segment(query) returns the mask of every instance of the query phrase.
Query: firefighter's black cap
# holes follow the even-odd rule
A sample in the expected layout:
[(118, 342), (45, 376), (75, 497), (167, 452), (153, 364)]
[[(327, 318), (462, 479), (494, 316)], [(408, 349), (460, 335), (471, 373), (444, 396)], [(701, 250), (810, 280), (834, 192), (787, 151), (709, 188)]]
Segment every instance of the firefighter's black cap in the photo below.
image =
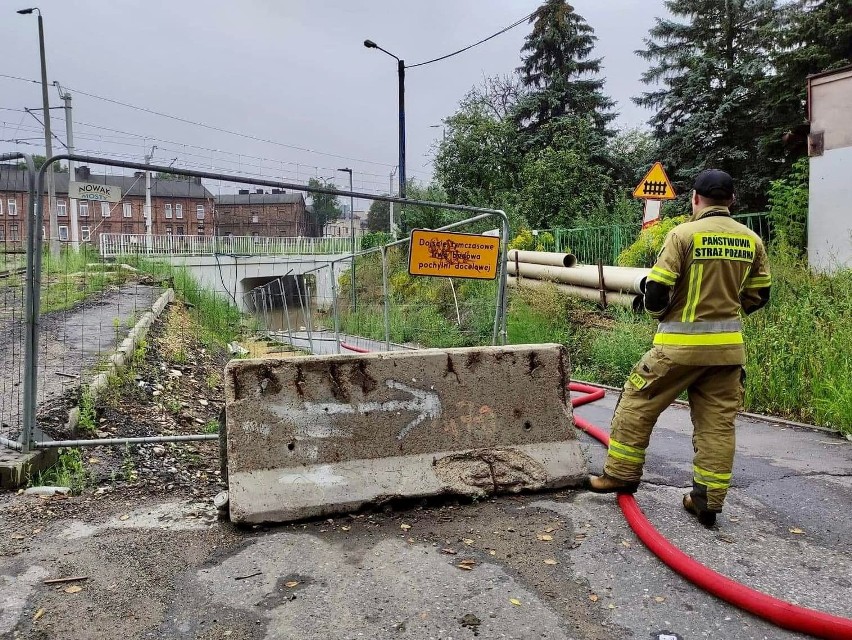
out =
[(718, 200), (724, 200), (732, 198), (734, 194), (734, 186), (732, 177), (727, 173), (723, 171), (714, 169), (709, 169), (701, 172), (696, 176), (693, 188), (699, 195)]

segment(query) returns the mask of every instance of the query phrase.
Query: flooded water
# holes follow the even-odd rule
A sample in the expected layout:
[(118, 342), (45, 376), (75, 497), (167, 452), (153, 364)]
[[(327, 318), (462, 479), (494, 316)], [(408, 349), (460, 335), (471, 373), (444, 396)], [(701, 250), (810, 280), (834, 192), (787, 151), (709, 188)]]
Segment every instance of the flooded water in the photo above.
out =
[(272, 309), (255, 311), (253, 314), (258, 320), (262, 330), (273, 332), (295, 332), (314, 331), (319, 332), (333, 329), (333, 320), (330, 314), (322, 310), (297, 307), (291, 309), (288, 305), (288, 309)]

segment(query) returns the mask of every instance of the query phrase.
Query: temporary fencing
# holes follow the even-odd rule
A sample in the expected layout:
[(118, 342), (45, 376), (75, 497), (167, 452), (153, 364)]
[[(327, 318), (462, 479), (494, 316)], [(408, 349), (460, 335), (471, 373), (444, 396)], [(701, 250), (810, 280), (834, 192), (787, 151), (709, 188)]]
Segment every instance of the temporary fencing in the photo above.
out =
[[(27, 264), (27, 243), (31, 234), (26, 234), (26, 226), (33, 217), (35, 178), (35, 169), (31, 156), (21, 153), (5, 153), (0, 155), (0, 186), (4, 194), (0, 202), (0, 248), (2, 252), (0, 268), (0, 294), (3, 304), (0, 320), (0, 377), (0, 447), (23, 448), (23, 442), (18, 440), (25, 427), (23, 410), (32, 387), (27, 378), (26, 358), (32, 353), (33, 325), (30, 313), (32, 294), (28, 286), (28, 270), (33, 266)], [(16, 165), (4, 164), (13, 161), (23, 162), (24, 168), (18, 169)]]
[[(362, 250), (358, 239), (319, 236), (323, 217), (306, 205), (303, 194), (353, 198), (365, 208), (374, 201), (394, 203), (399, 213), (429, 214), (446, 228), (478, 233), (493, 229), (497, 217), (502, 248), (508, 235), (508, 221), (501, 211), (380, 196), (244, 176), (190, 170), (81, 155), (60, 155), (49, 159), (45, 166), (72, 161), (83, 165), (73, 175), (79, 182), (116, 187), (122, 193), (113, 201), (69, 200), (68, 174), (57, 179), (57, 229), (49, 228), (46, 199), (30, 197), (30, 225), (41, 232), (27, 234), (34, 306), (7, 304), (4, 311), (16, 320), (23, 347), (6, 350), (12, 373), (3, 380), (22, 382), (3, 391), (4, 424), (20, 426), (20, 445), (15, 445), (13, 427), (4, 432), (5, 441), (24, 450), (71, 445), (127, 444), (216, 439), (216, 433), (198, 433), (204, 419), (190, 397), (176, 399), (190, 419), (181, 429), (163, 428), (163, 422), (140, 426), (134, 434), (101, 433), (86, 392), (112, 377), (118, 362), (126, 369), (133, 354), (126, 347), (166, 349), (172, 362), (210, 356), (202, 346), (227, 341), (235, 354), (257, 356), (297, 350), (319, 353), (345, 353), (365, 345), (382, 349), (490, 344), (505, 341), (505, 254), (502, 250), (495, 280), (471, 281), (409, 276), (406, 265), (407, 238)], [(159, 333), (150, 345), (140, 337), (151, 323), (151, 307), (163, 307), (161, 296), (171, 288), (179, 302), (156, 331), (169, 332), (167, 341)], [(3, 292), (11, 302), (28, 294), (23, 278)], [(157, 390), (155, 382), (139, 375), (134, 382), (150, 401)], [(42, 195), (46, 167), (29, 175), (27, 185)], [(62, 249), (58, 254), (49, 252), (44, 236), (55, 237)], [(182, 352), (200, 339), (200, 353)], [(78, 430), (67, 417), (76, 405)], [(74, 213), (79, 221), (78, 233), (73, 233)], [(188, 317), (182, 325), (172, 314)], [(15, 405), (15, 418), (4, 417)], [(146, 201), (146, 181), (153, 185)]]

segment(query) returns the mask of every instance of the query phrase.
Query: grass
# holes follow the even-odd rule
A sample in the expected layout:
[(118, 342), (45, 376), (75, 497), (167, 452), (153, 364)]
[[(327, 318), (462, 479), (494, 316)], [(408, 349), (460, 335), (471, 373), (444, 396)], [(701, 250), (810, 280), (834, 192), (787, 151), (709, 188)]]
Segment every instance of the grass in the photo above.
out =
[(219, 433), (220, 427), (218, 419), (209, 419), (203, 427), (203, 433), (208, 434), (212, 434)]
[(218, 373), (212, 372), (207, 375), (205, 379), (205, 384), (210, 391), (215, 390), (222, 381), (222, 376)]
[[(425, 347), (458, 347), (491, 344), (496, 297), (496, 282), (488, 281), (412, 277), (407, 272), (407, 251), (396, 249), (388, 252), (389, 324), (390, 340), (395, 343), (410, 343)], [(356, 305), (351, 303), (351, 272), (347, 271), (340, 277), (338, 289), (338, 303), (341, 332), (381, 341), (385, 340), (384, 319), (384, 305), (381, 262), (378, 253), (357, 258), (355, 274)]]
[(634, 315), (631, 311), (617, 307), (611, 307), (604, 312), (599, 311), (593, 304), (567, 297), (553, 286), (536, 289), (511, 290), (507, 321), (509, 342), (513, 344), (534, 344), (546, 342), (557, 342), (567, 347), (571, 364), (572, 378), (613, 385), (621, 385), (639, 357), (648, 349), (653, 331), (653, 323), (648, 319)]
[(770, 413), (832, 428), (852, 435), (852, 338), (852, 270), (843, 270), (831, 276), (811, 273), (802, 262), (788, 257), (793, 254), (780, 247), (772, 259), (772, 298), (768, 307), (748, 318), (745, 324), (745, 336), (748, 352), (746, 405), (750, 410)]
[(79, 405), (80, 411), (78, 426), (85, 432), (90, 434), (95, 432), (96, 428), (96, 412), (95, 403), (93, 395), (87, 386), (82, 389)]
[(136, 256), (129, 256), (118, 260), (137, 268), (141, 273), (149, 275), (174, 289), (177, 297), (191, 308), (200, 328), (200, 340), (206, 346), (224, 345), (236, 339), (246, 327), (246, 322), (237, 308), (232, 305), (232, 301), (205, 289), (199, 284), (186, 268), (173, 266), (169, 264)]
[(127, 280), (128, 274), (122, 270), (108, 271), (88, 266), (100, 261), (99, 254), (90, 248), (83, 248), (78, 251), (67, 249), (62, 251), (58, 258), (53, 258), (47, 251), (42, 258), (42, 281), (40, 303), (41, 312), (46, 313), (68, 309), (91, 296), (104, 290), (111, 285), (122, 284)]
[(74, 495), (79, 494), (91, 484), (91, 477), (83, 462), (83, 452), (79, 449), (64, 448), (59, 450), (57, 463), (45, 470), (35, 475), (30, 482), (30, 486), (58, 486), (69, 487)]

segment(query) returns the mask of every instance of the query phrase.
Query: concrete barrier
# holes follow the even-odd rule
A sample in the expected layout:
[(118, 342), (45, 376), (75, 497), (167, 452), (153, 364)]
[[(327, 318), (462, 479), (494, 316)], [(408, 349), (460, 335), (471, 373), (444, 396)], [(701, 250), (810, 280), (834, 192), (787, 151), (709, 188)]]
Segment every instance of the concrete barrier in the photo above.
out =
[(297, 356), (275, 359), (233, 361), (226, 367), (226, 421), (230, 519), (245, 523), (292, 520), (354, 510), (365, 504), (400, 497), (419, 497), (449, 493), (478, 496), (577, 485), (585, 473), (585, 461), (579, 447), (565, 387), (569, 379), (567, 357), (561, 345), (551, 344), (324, 356)]

